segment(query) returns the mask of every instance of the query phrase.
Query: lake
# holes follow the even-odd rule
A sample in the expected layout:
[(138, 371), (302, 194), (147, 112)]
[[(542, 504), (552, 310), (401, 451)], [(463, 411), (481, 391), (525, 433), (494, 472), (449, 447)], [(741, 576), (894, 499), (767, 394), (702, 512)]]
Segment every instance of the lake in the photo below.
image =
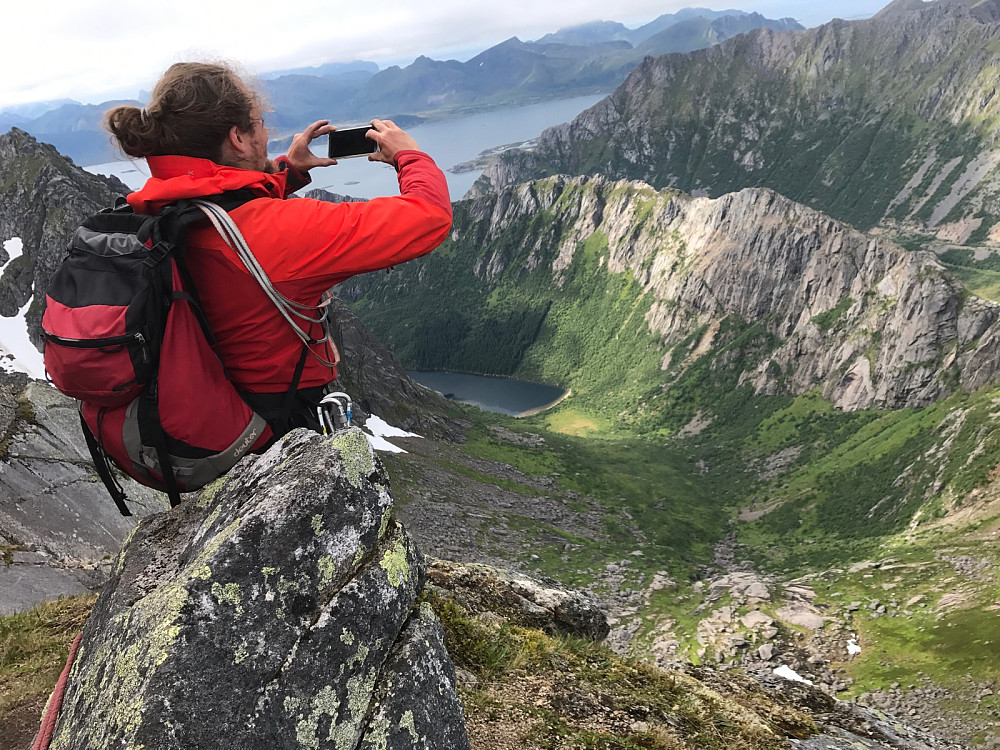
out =
[[(423, 150), (427, 151), (446, 172), (452, 200), (460, 200), (482, 172), (476, 171), (455, 174), (446, 171), (451, 167), (478, 157), (483, 151), (499, 146), (527, 141), (537, 137), (545, 128), (572, 120), (577, 115), (606, 96), (602, 94), (555, 100), (518, 107), (508, 107), (452, 119), (426, 123), (407, 129)], [(336, 166), (312, 170), (313, 183), (307, 189), (322, 188), (331, 192), (362, 198), (399, 194), (395, 170), (388, 165), (373, 163), (363, 157), (341, 160)], [(144, 160), (127, 160), (88, 166), (84, 168), (93, 173), (116, 176), (133, 189), (139, 189), (149, 175)], [(325, 155), (326, 139), (320, 138), (314, 150)]]
[(561, 388), (543, 384), (506, 378), (448, 372), (406, 371), (413, 380), (460, 402), (477, 406), (485, 410), (515, 416), (521, 416), (552, 405), (564, 396), (565, 391)]

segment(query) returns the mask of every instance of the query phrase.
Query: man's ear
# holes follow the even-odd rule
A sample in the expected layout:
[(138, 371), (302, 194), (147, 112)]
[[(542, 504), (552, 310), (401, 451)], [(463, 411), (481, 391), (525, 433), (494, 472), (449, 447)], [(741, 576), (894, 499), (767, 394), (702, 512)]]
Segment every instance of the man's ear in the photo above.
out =
[(232, 126), (229, 131), (227, 137), (227, 143), (237, 155), (242, 156), (251, 151), (251, 145), (246, 133), (242, 132), (237, 126)]
[(221, 164), (231, 166), (242, 166), (251, 153), (251, 145), (247, 134), (241, 131), (234, 125), (229, 131), (223, 141), (221, 151)]

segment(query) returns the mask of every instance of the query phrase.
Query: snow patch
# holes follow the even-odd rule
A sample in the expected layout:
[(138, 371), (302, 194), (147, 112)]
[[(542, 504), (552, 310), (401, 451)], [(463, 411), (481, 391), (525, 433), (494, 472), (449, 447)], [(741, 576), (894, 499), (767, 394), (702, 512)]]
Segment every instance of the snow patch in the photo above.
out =
[(8, 240), (4, 241), (3, 246), (9, 256), (8, 262), (0, 266), (0, 276), (3, 272), (9, 264), (11, 262), (23, 254), (23, 244), (21, 238), (15, 237)]
[(364, 426), (367, 439), (374, 450), (396, 453), (407, 453), (404, 449), (400, 448), (386, 440), (387, 437), (422, 437), (414, 433), (407, 432), (399, 428), (392, 426), (376, 415), (371, 415)]
[(789, 667), (785, 665), (781, 665), (773, 670), (774, 674), (787, 680), (800, 682), (809, 685), (813, 685), (813, 682), (802, 677)]
[(423, 437), (414, 433), (407, 432), (401, 429), (390, 425), (376, 415), (371, 415), (367, 421), (365, 426), (375, 437)]
[[(0, 315), (0, 369), (6, 372), (23, 372), (36, 379), (45, 380), (44, 364), (42, 355), (29, 340), (25, 316), (32, 301), (30, 297), (28, 301), (19, 311), (16, 316), (8, 318)], [(0, 277), (10, 263), (23, 254), (23, 244), (20, 238), (15, 237), (4, 241), (3, 245), (10, 257), (7, 263), (0, 267)]]

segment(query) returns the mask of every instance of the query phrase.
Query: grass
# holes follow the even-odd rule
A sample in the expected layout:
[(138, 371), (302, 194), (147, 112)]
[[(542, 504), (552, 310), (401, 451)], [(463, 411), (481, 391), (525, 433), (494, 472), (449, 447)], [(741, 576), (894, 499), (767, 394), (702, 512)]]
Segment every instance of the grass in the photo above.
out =
[(733, 680), (725, 697), (687, 674), (663, 671), (638, 661), (621, 658), (605, 646), (577, 638), (550, 635), (511, 624), (493, 625), (473, 618), (453, 601), (430, 597), (444, 627), (447, 646), (456, 665), (473, 673), (478, 679), (476, 686), (462, 690), (466, 716), (474, 746), (479, 737), (503, 734), (525, 749), (567, 747), (661, 750), (742, 748), (749, 750), (785, 747), (784, 737), (806, 738), (817, 731), (811, 719), (790, 707), (777, 704), (758, 688)]
[(560, 409), (545, 417), (545, 423), (548, 429), (553, 432), (571, 436), (582, 437), (601, 432), (611, 426), (606, 420), (598, 420), (572, 409)]
[[(493, 440), (485, 430), (474, 429), (461, 450), (471, 456), (511, 465), (526, 475), (553, 477), (561, 489), (598, 502), (606, 512), (605, 531), (608, 538), (598, 541), (584, 540), (580, 545), (594, 548), (583, 556), (606, 562), (623, 559), (641, 547), (644, 556), (635, 564), (649, 573), (669, 568), (672, 574), (687, 579), (695, 568), (709, 560), (713, 543), (720, 538), (728, 515), (723, 496), (707, 492), (688, 456), (664, 451), (661, 441), (619, 434), (582, 438), (547, 431), (544, 414), (527, 420), (510, 424), (512, 428), (541, 434), (546, 442), (546, 449), (526, 449)], [(545, 572), (561, 577), (566, 567), (555, 551), (546, 560)]]
[(945, 264), (949, 271), (962, 282), (966, 289), (973, 294), (984, 299), (995, 301), (1000, 301), (1000, 271), (949, 264)]
[(96, 600), (94, 596), (85, 595), (61, 598), (22, 613), (0, 617), (0, 713), (0, 717), (17, 705), (28, 703), (47, 697), (64, 665), (71, 643), (80, 632)]

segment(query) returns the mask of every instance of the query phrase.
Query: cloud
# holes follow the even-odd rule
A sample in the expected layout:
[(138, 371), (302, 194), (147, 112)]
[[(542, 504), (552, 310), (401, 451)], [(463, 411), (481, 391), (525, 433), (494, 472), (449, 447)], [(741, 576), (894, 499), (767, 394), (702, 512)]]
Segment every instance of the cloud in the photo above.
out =
[[(328, 0), (242, 0), (238, 1), (172, 0), (168, 3), (133, 3), (126, 8), (106, 0), (26, 0), (4, 10), (6, 35), (0, 49), (0, 106), (66, 96), (90, 103), (113, 97), (136, 97), (140, 89), (149, 90), (161, 72), (172, 63), (184, 59), (225, 59), (239, 62), (252, 72), (357, 59), (407, 61), (420, 54), (436, 55), (441, 50), (481, 50), (515, 35), (526, 41), (563, 27), (594, 20), (616, 20), (633, 27), (691, 5), (725, 8), (758, 9), (771, 15), (794, 15), (803, 5), (797, 0), (698, 0), (621, 0), (609, 5), (606, 0), (557, 0), (543, 4), (534, 0), (507, 0), (503, 3), (472, 3), (467, 0), (438, 0), (433, 3), (418, 3), (413, 0), (383, 0), (379, 4), (333, 3)], [(845, 0), (810, 4), (811, 14), (857, 14), (878, 0)]]

